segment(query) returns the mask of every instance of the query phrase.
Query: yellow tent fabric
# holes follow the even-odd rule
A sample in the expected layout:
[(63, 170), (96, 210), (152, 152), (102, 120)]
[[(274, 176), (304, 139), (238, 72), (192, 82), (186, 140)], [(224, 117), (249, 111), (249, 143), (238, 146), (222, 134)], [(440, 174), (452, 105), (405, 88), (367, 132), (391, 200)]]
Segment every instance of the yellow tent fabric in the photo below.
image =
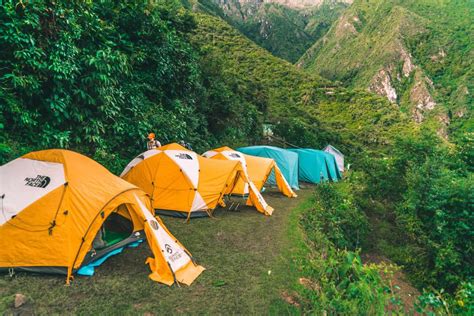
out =
[(150, 279), (169, 285), (179, 282), (189, 285), (205, 269), (195, 264), (189, 253), (166, 228), (158, 217), (154, 217), (150, 210), (150, 199), (142, 190), (112, 174), (98, 163), (80, 154), (66, 150), (53, 149), (29, 153), (0, 167), (2, 207), (0, 218), (0, 269), (12, 269), (40, 271), (53, 271), (66, 274), (68, 284), (74, 273), (94, 254), (93, 241), (105, 221), (113, 212), (133, 222), (133, 235), (139, 235), (144, 229), (154, 257), (147, 259), (152, 271)]
[[(203, 156), (208, 158), (220, 160), (239, 160), (243, 166), (243, 168), (251, 182), (253, 183), (258, 191), (261, 191), (272, 171), (274, 171), (278, 190), (288, 197), (297, 197), (297, 196), (284, 177), (282, 173), (273, 159), (248, 155), (236, 151), (226, 146), (224, 146), (204, 153)], [(243, 195), (248, 194), (248, 190), (249, 188), (247, 184), (240, 180), (239, 179), (232, 192), (234, 194)]]
[[(240, 164), (235, 161), (217, 161), (202, 157), (176, 143), (172, 143), (143, 153), (131, 161), (121, 174), (122, 178), (138, 186), (151, 196), (153, 209), (164, 211), (171, 211), (183, 214), (188, 218), (196, 216), (208, 215), (219, 205), (225, 206), (223, 199), (225, 195), (230, 193), (239, 179), (245, 183), (250, 183)], [(265, 201), (257, 190), (253, 190), (249, 195), (248, 204), (255, 206), (257, 210), (266, 215), (271, 215), (273, 210)]]

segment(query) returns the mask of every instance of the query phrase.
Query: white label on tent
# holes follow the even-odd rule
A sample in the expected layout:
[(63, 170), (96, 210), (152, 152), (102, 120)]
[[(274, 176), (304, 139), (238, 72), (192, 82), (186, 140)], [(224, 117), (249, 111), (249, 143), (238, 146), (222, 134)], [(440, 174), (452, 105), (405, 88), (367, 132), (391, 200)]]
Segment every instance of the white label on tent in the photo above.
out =
[(191, 260), (188, 254), (184, 250), (167, 232), (159, 222), (155, 218), (139, 198), (135, 195), (137, 201), (146, 220), (146, 225), (148, 225), (153, 233), (155, 240), (161, 249), (163, 255), (165, 259), (169, 264), (173, 271), (177, 271), (184, 266), (188, 264)]
[(265, 209), (267, 209), (268, 205), (261, 194), (260, 193), (256, 187), (253, 182), (249, 181), (250, 189), (254, 192), (258, 199), (260, 203), (263, 207)]
[(140, 163), (146, 159), (151, 157), (162, 152), (160, 151), (162, 150), (152, 149), (141, 154), (132, 160), (125, 168), (121, 174), (120, 177), (122, 177), (128, 173), (132, 168)]
[[(65, 183), (64, 169), (62, 163), (47, 162), (23, 158), (18, 158), (0, 167), (0, 196), (2, 199), (0, 202), (0, 225), (2, 225), (20, 212), (28, 206)], [(58, 199), (57, 204), (61, 203)]]
[(202, 155), (202, 156), (207, 158), (211, 158), (217, 155), (219, 153), (215, 151), (208, 151), (203, 154)]
[(195, 195), (191, 209), (191, 211), (204, 210), (208, 209), (207, 204), (203, 199), (201, 195), (198, 191), (195, 191)]
[(188, 178), (195, 189), (198, 187), (199, 177), (199, 162), (196, 153), (191, 151), (177, 150), (165, 150), (164, 152), (179, 166), (182, 171)]

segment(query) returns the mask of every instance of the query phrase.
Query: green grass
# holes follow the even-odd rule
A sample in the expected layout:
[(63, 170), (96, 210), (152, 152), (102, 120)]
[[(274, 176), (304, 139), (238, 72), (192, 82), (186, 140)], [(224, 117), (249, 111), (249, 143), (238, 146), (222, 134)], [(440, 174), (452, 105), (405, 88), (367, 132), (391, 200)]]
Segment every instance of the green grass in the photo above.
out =
[(176, 237), (191, 251), (193, 255), (207, 270), (189, 287), (166, 286), (154, 282), (148, 279), (149, 269), (144, 263), (147, 256), (151, 254), (146, 243), (137, 248), (125, 250), (123, 254), (112, 257), (96, 270), (94, 277), (77, 277), (70, 287), (65, 286), (65, 279), (60, 276), (52, 276), (25, 274), (17, 274), (13, 278), (3, 275), (0, 279), (0, 309), (9, 308), (14, 294), (22, 293), (32, 300), (34, 309), (37, 314), (65, 313), (84, 314), (110, 314), (119, 312), (125, 314), (161, 313), (220, 314), (253, 314), (290, 312), (292, 307), (280, 299), (282, 292), (293, 286), (298, 275), (291, 263), (295, 249), (299, 249), (298, 243), (301, 239), (297, 232), (297, 218), (292, 215), (296, 206), (310, 194), (311, 190), (300, 190), (298, 199), (289, 199), (274, 192), (265, 192), (266, 200), (276, 209), (272, 217), (265, 217), (250, 208), (241, 206), (237, 212), (221, 210), (216, 211), (215, 218), (194, 219), (188, 225), (181, 219), (163, 217), (164, 222)]
[[(303, 288), (297, 281), (298, 278), (302, 276), (302, 260), (306, 257), (309, 250), (302, 230), (300, 226), (300, 219), (303, 212), (311, 207), (312, 203), (311, 195), (306, 192), (305, 193), (303, 200), (294, 208), (289, 216), (286, 233), (288, 244), (283, 253), (285, 259), (287, 257), (286, 268), (288, 272), (287, 276), (292, 276), (286, 280), (286, 290), (289, 295), (298, 297), (297, 291)], [(299, 310), (294, 306), (290, 305), (282, 300), (281, 295), (279, 298), (272, 301), (270, 307), (270, 311), (276, 314), (280, 314), (284, 311), (289, 314), (298, 314)], [(312, 188), (308, 192), (313, 193)], [(302, 196), (300, 193), (300, 199)]]

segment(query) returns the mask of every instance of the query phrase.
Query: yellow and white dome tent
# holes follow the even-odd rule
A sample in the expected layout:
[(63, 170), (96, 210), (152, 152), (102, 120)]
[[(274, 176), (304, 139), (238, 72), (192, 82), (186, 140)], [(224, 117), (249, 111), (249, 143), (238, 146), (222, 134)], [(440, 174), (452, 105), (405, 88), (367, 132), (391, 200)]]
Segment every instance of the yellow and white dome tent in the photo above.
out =
[[(152, 207), (161, 214), (175, 215), (189, 218), (209, 215), (219, 205), (225, 206), (223, 198), (226, 194), (230, 194), (239, 179), (245, 183), (250, 183), (240, 163), (236, 161), (214, 160), (205, 158), (175, 143), (172, 143), (159, 148), (146, 151), (131, 161), (122, 173), (122, 178), (138, 186), (152, 197)], [(274, 211), (265, 201), (257, 189), (249, 193), (248, 205), (254, 205), (257, 210), (269, 216)]]
[[(291, 188), (277, 165), (273, 159), (269, 158), (247, 155), (232, 149), (226, 146), (222, 147), (205, 152), (203, 156), (208, 158), (220, 160), (237, 160), (242, 164), (243, 168), (251, 182), (255, 185), (257, 191), (261, 191), (272, 171), (274, 172), (277, 186), (280, 192), (288, 197), (298, 197)], [(249, 185), (240, 180), (239, 179), (232, 192), (234, 194), (241, 195), (245, 195), (249, 193)]]
[[(189, 285), (200, 275), (204, 268), (195, 264), (193, 258), (183, 245), (168, 231), (159, 218), (151, 214), (149, 197), (140, 189), (114, 175), (98, 163), (80, 154), (66, 150), (53, 149), (29, 153), (0, 167), (1, 184), (0, 189), (1, 202), (0, 209), (0, 269), (31, 271), (66, 274), (68, 284), (74, 274), (83, 267), (110, 254), (112, 251), (144, 237), (143, 230), (155, 258), (146, 259), (151, 269), (150, 279), (169, 285), (179, 282)], [(121, 234), (125, 236), (108, 244), (105, 237), (112, 235), (116, 237)]]

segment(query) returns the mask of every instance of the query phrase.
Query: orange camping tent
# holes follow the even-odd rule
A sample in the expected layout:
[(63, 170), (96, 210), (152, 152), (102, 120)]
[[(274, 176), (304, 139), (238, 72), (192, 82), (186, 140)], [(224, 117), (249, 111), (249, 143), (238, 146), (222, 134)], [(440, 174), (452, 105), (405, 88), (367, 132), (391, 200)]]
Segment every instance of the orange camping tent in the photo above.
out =
[(204, 268), (196, 264), (188, 251), (166, 228), (160, 219), (154, 216), (150, 210), (150, 199), (142, 190), (114, 175), (98, 163), (80, 154), (71, 151), (54, 149), (29, 153), (0, 167), (1, 184), (0, 189), (2, 211), (0, 215), (0, 270), (17, 270), (66, 274), (68, 284), (73, 275), (88, 265), (105, 259), (116, 251), (122, 249), (131, 243), (143, 240), (146, 236), (154, 257), (147, 260), (151, 270), (150, 279), (169, 285), (179, 282), (189, 285), (200, 275)]
[[(220, 160), (236, 160), (241, 162), (243, 168), (251, 182), (253, 183), (258, 191), (260, 192), (272, 171), (275, 173), (275, 177), (278, 189), (287, 197), (298, 197), (291, 188), (273, 159), (248, 155), (236, 151), (228, 147), (224, 146), (204, 153), (203, 156), (208, 158)], [(233, 194), (244, 195), (248, 194), (249, 190), (249, 185), (239, 180), (232, 191)]]
[[(138, 186), (151, 196), (153, 207), (158, 213), (185, 217), (189, 218), (209, 215), (218, 205), (225, 206), (223, 199), (226, 194), (230, 194), (239, 179), (245, 183), (250, 183), (241, 166), (237, 161), (222, 161), (207, 159), (175, 143), (172, 143), (159, 148), (146, 151), (131, 161), (120, 175), (126, 180)], [(266, 215), (271, 215), (273, 210), (265, 201), (258, 190), (250, 190), (249, 198), (247, 203)]]

